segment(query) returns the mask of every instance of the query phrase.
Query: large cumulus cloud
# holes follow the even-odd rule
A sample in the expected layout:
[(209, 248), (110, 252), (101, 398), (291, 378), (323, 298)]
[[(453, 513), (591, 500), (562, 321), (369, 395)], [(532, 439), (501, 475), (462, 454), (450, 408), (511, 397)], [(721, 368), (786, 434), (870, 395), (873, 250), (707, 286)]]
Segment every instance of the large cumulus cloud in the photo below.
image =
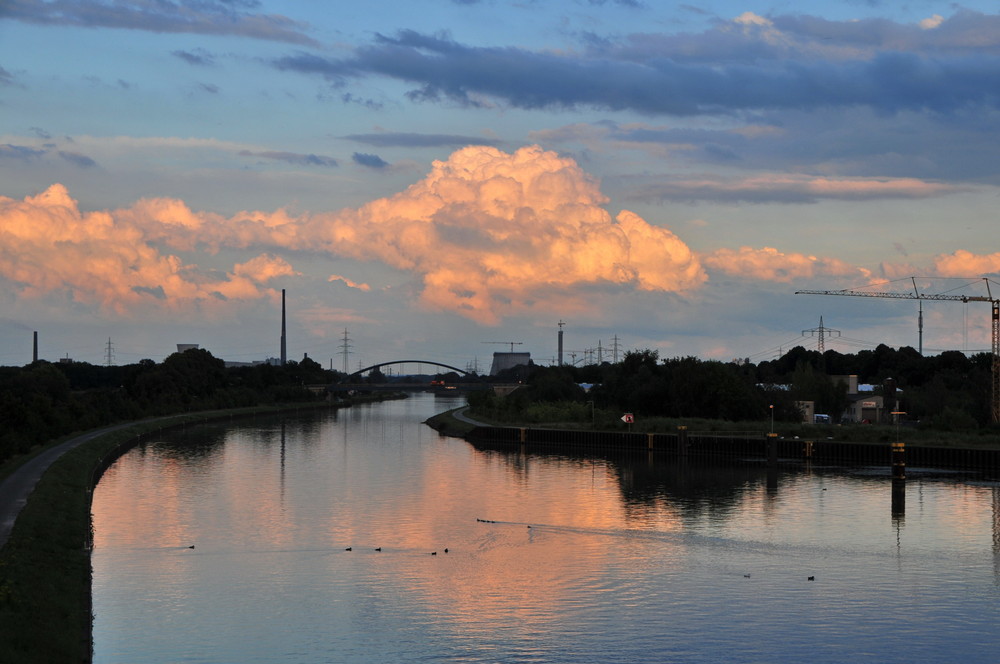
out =
[(278, 256), (260, 255), (233, 267), (231, 272), (220, 276), (186, 263), (175, 255), (161, 253), (151, 242), (145, 229), (112, 212), (82, 212), (64, 187), (57, 183), (38, 195), (19, 200), (0, 196), (0, 274), (24, 297), (36, 297), (55, 292), (64, 293), (74, 301), (96, 305), (106, 313), (127, 314), (147, 304), (173, 311), (205, 301), (217, 306), (229, 300), (253, 300), (274, 293), (264, 285), (272, 278), (294, 274), (289, 264)]
[[(176, 198), (149, 198), (118, 210), (84, 212), (61, 184), (21, 200), (0, 197), (0, 275), (25, 297), (56, 293), (121, 314), (154, 308), (173, 312), (208, 302), (240, 302), (275, 296), (274, 282), (297, 275), (292, 265), (298, 252), (330, 257), (329, 278), (368, 292), (370, 286), (342, 276), (338, 258), (377, 262), (413, 275), (419, 304), (425, 309), (452, 312), (483, 324), (496, 324), (508, 316), (592, 309), (597, 295), (627, 295), (632, 292), (692, 294), (713, 274), (782, 283), (822, 276), (834, 279), (868, 279), (870, 272), (835, 258), (786, 253), (774, 247), (728, 249), (697, 253), (672, 231), (625, 209), (613, 217), (597, 180), (584, 172), (574, 160), (532, 145), (508, 154), (492, 146), (468, 146), (435, 163), (426, 177), (394, 195), (335, 212), (293, 215), (284, 210), (240, 213), (230, 217), (194, 210)], [(994, 269), (997, 257), (958, 252), (936, 260), (936, 271), (946, 276), (962, 268)], [(224, 274), (182, 260), (177, 254), (206, 257), (224, 249), (248, 254)]]
[(403, 191), (353, 209), (292, 217), (281, 211), (244, 213), (227, 220), (191, 211), (181, 202), (168, 199), (144, 200), (120, 214), (152, 238), (183, 249), (263, 246), (377, 261), (415, 275), (421, 283), (420, 301), (429, 308), (453, 311), (482, 323), (495, 324), (505, 313), (535, 310), (560, 302), (568, 305), (587, 285), (655, 291), (686, 291), (697, 287), (707, 279), (695, 254), (669, 229), (652, 225), (627, 210), (612, 219), (598, 184), (572, 160), (532, 145), (510, 154), (489, 146), (469, 146), (434, 164), (425, 178)]

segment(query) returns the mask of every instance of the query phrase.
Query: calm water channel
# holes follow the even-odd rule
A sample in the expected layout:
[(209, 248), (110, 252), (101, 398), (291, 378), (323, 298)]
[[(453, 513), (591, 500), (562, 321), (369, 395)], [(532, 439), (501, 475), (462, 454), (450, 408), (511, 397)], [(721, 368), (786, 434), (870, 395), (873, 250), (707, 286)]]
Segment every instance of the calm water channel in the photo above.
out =
[(409, 399), (327, 413), (171, 433), (126, 454), (108, 471), (94, 494), (93, 586), (95, 663), (403, 662), (997, 662), (1000, 653), (1000, 488), (996, 484), (912, 473), (905, 487), (905, 516), (893, 515), (891, 483), (884, 471), (844, 472), (816, 468), (782, 472), (774, 489), (760, 466), (709, 467), (641, 456), (613, 459), (477, 451), (461, 439), (445, 438), (420, 423), (430, 415), (459, 404), (422, 394)]

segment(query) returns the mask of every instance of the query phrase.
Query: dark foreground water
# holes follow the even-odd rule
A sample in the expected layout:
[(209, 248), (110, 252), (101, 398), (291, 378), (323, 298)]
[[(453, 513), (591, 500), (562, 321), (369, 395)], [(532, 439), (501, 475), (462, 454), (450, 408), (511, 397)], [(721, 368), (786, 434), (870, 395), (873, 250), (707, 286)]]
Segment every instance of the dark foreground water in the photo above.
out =
[(420, 422), (457, 404), (424, 396), (305, 417), (190, 430), (135, 449), (112, 466), (94, 493), (94, 658), (97, 663), (402, 662), (997, 662), (1000, 651), (1000, 490), (995, 484), (913, 473), (905, 486), (905, 515), (893, 514), (891, 483), (883, 469), (849, 472), (815, 468), (781, 473), (774, 489), (761, 466), (710, 467), (639, 456), (611, 459), (476, 451), (462, 440), (441, 437)]

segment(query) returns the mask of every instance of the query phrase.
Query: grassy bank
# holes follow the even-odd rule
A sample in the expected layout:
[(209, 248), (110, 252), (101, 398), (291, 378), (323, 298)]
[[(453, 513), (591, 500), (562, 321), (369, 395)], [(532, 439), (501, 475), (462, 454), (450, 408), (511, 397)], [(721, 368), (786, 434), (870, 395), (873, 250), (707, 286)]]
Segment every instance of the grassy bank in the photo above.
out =
[[(756, 433), (763, 435), (772, 429), (769, 421), (730, 421), (693, 418), (679, 419), (675, 418), (645, 417), (637, 413), (633, 424), (629, 425), (620, 420), (622, 413), (598, 409), (592, 410), (589, 404), (573, 403), (532, 404), (520, 413), (483, 412), (470, 409), (465, 413), (471, 418), (489, 425), (570, 430), (609, 431), (630, 431), (644, 433), (675, 433), (679, 426), (685, 426), (690, 436), (699, 433)], [(818, 425), (782, 422), (775, 422), (773, 431), (781, 437), (790, 438), (798, 437), (805, 440), (829, 439), (841, 442), (864, 443), (886, 443), (899, 440), (913, 446), (942, 447), (962, 449), (1000, 449), (1000, 429), (994, 426), (974, 430), (950, 431), (907, 425), (896, 427), (892, 425)], [(433, 418), (427, 422), (447, 435), (463, 437), (471, 426), (443, 412), (440, 422)], [(440, 429), (439, 424), (449, 429)]]
[(462, 408), (447, 411), (428, 418), (425, 423), (443, 435), (455, 437), (463, 437), (476, 426), (458, 419), (453, 414)]
[[(332, 407), (328, 404), (307, 403), (289, 407), (273, 406), (180, 415), (151, 422), (138, 423), (93, 439), (67, 452), (46, 471), (18, 517), (7, 543), (0, 552), (0, 660), (20, 664), (89, 662), (91, 658), (91, 564), (88, 544), (91, 540), (91, 494), (93, 470), (118, 447), (164, 429), (197, 424), (213, 420), (273, 415), (283, 412)], [(16, 469), (13, 462), (4, 465), (2, 472), (9, 474)], [(31, 455), (22, 455), (21, 464)]]

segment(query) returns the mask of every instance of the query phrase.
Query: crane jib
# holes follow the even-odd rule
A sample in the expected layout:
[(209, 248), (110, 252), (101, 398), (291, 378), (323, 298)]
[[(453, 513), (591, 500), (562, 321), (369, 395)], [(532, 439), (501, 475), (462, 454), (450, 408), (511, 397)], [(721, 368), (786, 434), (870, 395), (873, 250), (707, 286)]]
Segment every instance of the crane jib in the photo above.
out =
[(887, 292), (846, 289), (840, 290), (797, 290), (794, 294), (834, 295), (860, 297), (918, 300), (973, 302), (990, 302), (992, 306), (992, 352), (992, 381), (991, 415), (993, 424), (1000, 423), (1000, 299), (993, 298), (988, 279), (984, 279), (988, 296), (920, 293), (916, 287), (916, 278), (912, 277), (908, 279), (913, 283), (914, 292)]

